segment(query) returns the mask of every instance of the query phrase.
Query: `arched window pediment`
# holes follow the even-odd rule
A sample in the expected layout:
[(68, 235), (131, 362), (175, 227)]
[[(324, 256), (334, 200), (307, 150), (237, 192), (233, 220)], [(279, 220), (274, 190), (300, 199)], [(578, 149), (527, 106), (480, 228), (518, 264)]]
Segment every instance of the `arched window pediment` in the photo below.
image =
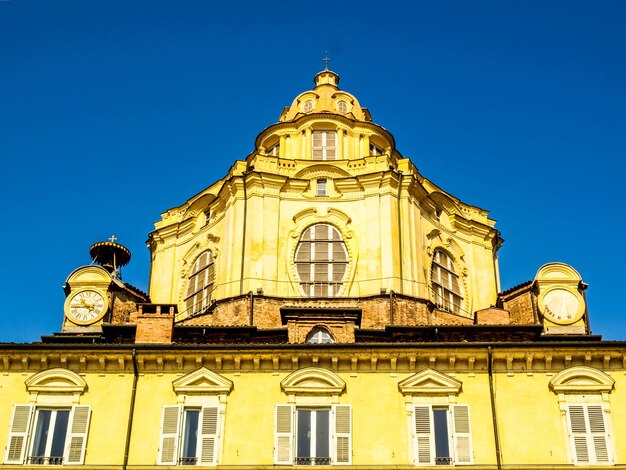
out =
[(295, 371), (281, 381), (281, 387), (284, 392), (291, 395), (340, 395), (345, 389), (346, 385), (344, 380), (336, 374), (325, 369), (317, 368), (306, 368)]
[(410, 376), (398, 383), (398, 386), (402, 394), (406, 396), (423, 395), (458, 395), (462, 387), (462, 382), (455, 378), (449, 376), (433, 369), (425, 369)]
[(28, 378), (25, 382), (26, 387), (29, 393), (64, 394), (82, 394), (87, 388), (87, 383), (81, 376), (71, 370), (60, 368), (54, 368), (39, 372)]
[(216, 395), (226, 395), (233, 389), (233, 382), (218, 374), (204, 367), (199, 369), (177, 379), (172, 382), (173, 388), (176, 394), (193, 394)]
[(614, 387), (615, 380), (602, 371), (594, 368), (583, 366), (579, 366), (566, 369), (556, 374), (549, 382), (549, 386), (552, 391), (559, 394), (562, 393), (610, 393)]

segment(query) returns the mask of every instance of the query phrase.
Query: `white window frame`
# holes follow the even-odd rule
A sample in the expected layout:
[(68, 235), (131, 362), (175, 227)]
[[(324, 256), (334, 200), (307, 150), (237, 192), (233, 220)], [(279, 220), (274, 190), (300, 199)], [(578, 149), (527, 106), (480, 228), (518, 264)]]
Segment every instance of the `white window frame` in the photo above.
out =
[[(569, 461), (575, 465), (614, 465), (614, 448), (612, 440), (612, 425), (611, 418), (610, 395), (615, 386), (615, 380), (600, 369), (586, 366), (574, 366), (562, 370), (552, 377), (549, 383), (549, 388), (557, 395), (562, 419), (562, 423)], [(575, 409), (577, 413), (576, 419), (572, 420), (572, 413)], [(588, 412), (592, 410), (593, 416)]]
[[(312, 297), (337, 297), (339, 296), (348, 272), (348, 250), (340, 230), (331, 224), (322, 223), (309, 226), (304, 230), (296, 247), (294, 263), (296, 266), (296, 272), (300, 281), (300, 285), (305, 295)], [(316, 260), (316, 247), (321, 244), (325, 244), (328, 251), (328, 261)], [(308, 260), (299, 259), (299, 252), (305, 244), (309, 244), (310, 250)], [(319, 280), (316, 271), (316, 265), (322, 265), (326, 266), (325, 280)], [(334, 281), (335, 267), (336, 265), (344, 265), (342, 279)], [(336, 249), (342, 251), (345, 261), (336, 261), (334, 257)], [(303, 280), (300, 276), (300, 270), (299, 266), (303, 266), (302, 269), (305, 273), (308, 267), (309, 280)], [(326, 286), (326, 295), (317, 295), (316, 288)], [(303, 239), (307, 233), (311, 234), (308, 240)], [(333, 235), (338, 235), (337, 239), (333, 238)], [(324, 234), (324, 230), (328, 231)]]
[[(13, 411), (10, 424), (9, 436), (5, 452), (4, 464), (31, 464), (31, 460), (37, 459), (37, 464), (54, 465), (82, 465), (84, 461), (91, 413), (90, 405), (56, 406), (39, 406), (27, 404), (28, 405), (15, 405)], [(53, 410), (52, 419), (49, 425), (54, 426), (58, 410), (69, 410), (68, 424), (66, 431), (63, 455), (61, 461), (53, 460), (49, 454), (51, 449), (52, 439), (48, 438), (45, 455), (32, 457), (36, 428), (42, 410)]]
[(266, 155), (271, 156), (279, 156), (279, 143), (277, 143), (273, 145), (266, 150)]
[(307, 336), (306, 342), (309, 344), (331, 344), (336, 342), (333, 336), (327, 328), (321, 326), (317, 326), (312, 329)]
[(370, 142), (369, 148), (371, 157), (372, 156), (377, 156), (384, 155), (385, 151), (380, 147), (375, 144)]
[[(213, 255), (210, 250), (206, 250), (199, 255), (194, 264), (188, 278), (186, 293), (184, 300), (185, 310), (185, 314), (190, 315), (200, 312), (207, 308), (211, 303), (212, 295), (215, 285), (215, 264)], [(202, 279), (203, 284), (202, 287), (198, 287)]]
[(350, 107), (349, 103), (345, 100), (342, 99), (337, 101), (336, 107), (338, 112), (342, 114), (346, 114), (350, 111)]
[[(312, 131), (312, 159), (320, 161), (335, 160), (337, 159), (337, 131)], [(321, 137), (318, 141), (319, 145), (316, 145), (317, 136)], [(319, 157), (316, 157), (316, 151), (319, 151)], [(333, 139), (330, 139), (330, 135), (332, 135)]]
[(575, 465), (614, 465), (611, 439), (609, 431), (609, 421), (606, 408), (603, 403), (568, 403), (566, 407), (568, 440), (572, 459)]
[[(434, 298), (434, 303), (439, 307), (456, 314), (461, 314), (463, 307), (463, 297), (461, 287), (461, 280), (456, 271), (452, 258), (449, 253), (439, 248), (434, 251), (431, 269), (431, 287)], [(458, 289), (454, 290), (453, 279), (455, 279)], [(448, 278), (448, 282), (443, 278)]]
[(316, 180), (316, 196), (320, 197), (324, 197), (328, 196), (327, 189), (327, 179), (325, 178), (320, 178)]
[[(165, 405), (162, 410), (160, 438), (158, 460), (158, 465), (215, 466), (218, 462), (222, 431), (221, 409), (220, 405), (201, 405), (197, 406), (191, 405)], [(185, 426), (186, 411), (195, 410), (200, 411), (198, 422), (197, 439), (195, 457), (183, 457), (182, 455)], [(182, 460), (196, 458), (195, 464)]]
[[(414, 464), (418, 466), (445, 465), (473, 465), (473, 457), (469, 405), (419, 404), (412, 406), (411, 425), (411, 432)], [(447, 413), (447, 428), (448, 432), (447, 441), (450, 461), (437, 460), (436, 451), (436, 439), (434, 421), (434, 409), (445, 409)]]
[[(315, 410), (330, 410), (329, 428), (330, 444), (330, 465), (352, 465), (352, 412), (351, 405), (335, 404), (311, 404), (299, 405), (285, 404), (276, 405), (275, 412), (275, 428), (274, 461), (275, 465), (297, 465), (297, 411), (302, 409)], [(317, 464), (314, 459), (309, 463), (305, 463), (306, 466), (329, 465), (325, 460)]]

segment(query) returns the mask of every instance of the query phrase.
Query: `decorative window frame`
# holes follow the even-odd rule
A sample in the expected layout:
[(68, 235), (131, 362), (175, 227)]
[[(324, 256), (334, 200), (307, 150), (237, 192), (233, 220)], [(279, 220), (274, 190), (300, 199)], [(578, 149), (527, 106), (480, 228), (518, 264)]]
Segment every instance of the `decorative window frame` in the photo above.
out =
[(281, 381), (281, 389), (288, 397), (288, 403), (300, 405), (309, 405), (313, 404), (317, 405), (334, 404), (339, 404), (339, 396), (346, 390), (346, 384), (344, 380), (336, 374), (328, 370), (314, 367), (310, 367), (297, 370), (290, 374)]
[(302, 211), (293, 216), (293, 226), (287, 238), (287, 247), (286, 268), (293, 294), (297, 296), (305, 295), (300, 285), (300, 279), (296, 270), (295, 259), (296, 250), (301, 237), (305, 230), (312, 225), (321, 224), (330, 224), (339, 231), (343, 239), (347, 252), (348, 261), (343, 284), (341, 289), (335, 298), (348, 297), (353, 287), (356, 270), (355, 268), (358, 262), (358, 244), (354, 238), (354, 233), (351, 228), (351, 218), (341, 211), (334, 208), (328, 208), (320, 207), (318, 213), (318, 208), (309, 208)]
[(296, 458), (295, 440), (297, 436), (296, 421), (296, 414), (299, 409), (329, 409), (331, 415), (329, 425), (329, 432), (331, 437), (330, 462), (323, 465), (352, 465), (352, 439), (353, 429), (351, 404), (339, 404), (339, 396), (345, 392), (346, 386), (345, 381), (335, 373), (325, 369), (312, 367), (296, 370), (280, 381), (281, 389), (287, 396), (287, 404), (277, 404), (275, 410), (275, 418), (274, 465), (294, 465)]
[[(233, 382), (207, 368), (203, 367), (174, 380), (172, 384), (173, 389), (177, 396), (177, 405), (163, 405), (157, 465), (177, 465), (180, 455), (180, 445), (184, 430), (181, 416), (186, 408), (199, 408), (203, 414), (208, 410), (216, 410), (216, 417), (215, 432), (208, 435), (200, 431), (204, 423), (198, 423), (199, 439), (207, 438), (215, 440), (211, 445), (212, 452), (210, 461), (203, 461), (204, 451), (208, 446), (201, 441), (202, 455), (197, 455), (198, 465), (218, 465), (220, 457), (223, 453), (223, 439), (224, 419), (227, 397), (233, 387)], [(169, 448), (166, 452), (163, 451), (166, 441)], [(173, 461), (168, 459), (165, 455), (170, 456)], [(172, 429), (167, 429), (168, 423), (170, 428), (174, 424)]]
[[(601, 370), (586, 366), (578, 366), (565, 369), (553, 376), (549, 382), (549, 389), (557, 395), (567, 451), (569, 461), (577, 465), (612, 465), (615, 458), (614, 454), (615, 444), (612, 437), (613, 436), (610, 401), (609, 396), (615, 386), (615, 380)], [(609, 462), (594, 463), (578, 462), (572, 448), (570, 433), (570, 426), (568, 418), (568, 410), (570, 405), (579, 405), (586, 406), (590, 404), (601, 405), (605, 417), (604, 422), (609, 448)]]
[(25, 384), (30, 396), (30, 403), (38, 405), (60, 405), (71, 406), (79, 403), (80, 397), (87, 389), (87, 382), (78, 374), (70, 370), (62, 368), (54, 368), (44, 370), (33, 375), (25, 380)]
[[(38, 410), (45, 409), (69, 409), (69, 416), (65, 437), (66, 441), (62, 459), (58, 464), (67, 466), (84, 464), (91, 413), (91, 407), (86, 404), (80, 405), (80, 399), (88, 387), (86, 382), (78, 373), (62, 368), (51, 368), (36, 373), (25, 380), (25, 385), (30, 397), (30, 402), (24, 405), (18, 404), (14, 405), (4, 457), (4, 464), (23, 464), (32, 449), (35, 430), (38, 418)], [(52, 456), (34, 457), (34, 459), (42, 459), (41, 463), (36, 460), (35, 464), (51, 463)]]
[[(405, 399), (405, 409), (408, 435), (412, 443), (409, 447), (409, 459), (417, 465), (435, 465), (435, 463), (418, 462), (417, 449), (414, 444), (415, 422), (414, 411), (418, 406), (431, 408), (436, 407), (447, 408), (454, 416), (459, 408), (466, 408), (468, 432), (463, 435), (468, 445), (463, 446), (467, 460), (458, 462), (455, 465), (473, 465), (473, 450), (469, 409), (469, 405), (457, 403), (457, 398), (462, 389), (462, 382), (455, 378), (433, 369), (427, 368), (408, 377), (399, 382), (398, 387)], [(461, 447), (457, 447), (460, 433), (449, 431), (450, 445), (451, 454), (455, 456)], [(429, 445), (434, 446), (434, 442)]]
[(199, 240), (184, 254), (179, 262), (179, 278), (178, 311), (180, 312), (177, 317), (182, 317), (185, 310), (185, 300), (190, 273), (198, 258), (206, 251), (211, 252), (214, 266), (215, 278), (213, 292), (213, 298), (217, 297), (220, 286), (217, 282), (218, 278), (218, 262), (219, 250), (218, 246), (220, 238), (211, 234), (207, 234)]
[(427, 281), (426, 286), (428, 295), (427, 299), (433, 299), (432, 283), (432, 267), (434, 259), (434, 255), (437, 250), (444, 251), (451, 259), (455, 267), (456, 274), (458, 275), (462, 295), (461, 312), (455, 314), (467, 317), (472, 317), (472, 301), (471, 288), (469, 276), (469, 270), (465, 261), (465, 253), (461, 246), (451, 237), (443, 237), (443, 233), (439, 229), (434, 229), (427, 236), (428, 242), (426, 250), (425, 259), (427, 268), (425, 271)]

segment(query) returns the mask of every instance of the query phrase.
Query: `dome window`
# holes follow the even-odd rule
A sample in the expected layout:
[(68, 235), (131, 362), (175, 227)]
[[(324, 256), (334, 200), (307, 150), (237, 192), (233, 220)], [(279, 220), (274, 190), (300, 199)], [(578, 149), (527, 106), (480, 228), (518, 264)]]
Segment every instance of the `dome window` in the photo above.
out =
[(337, 103), (337, 109), (340, 113), (345, 114), (349, 112), (349, 107), (348, 103), (344, 100), (339, 100)]
[(302, 105), (302, 110), (304, 113), (308, 113), (312, 111), (314, 106), (314, 102), (311, 100), (306, 100)]
[(198, 258), (194, 264), (193, 268), (189, 277), (185, 301), (185, 314), (190, 315), (202, 311), (210, 305), (211, 295), (214, 285), (215, 277), (213, 257), (210, 251), (204, 251)]
[(300, 284), (305, 295), (312, 297), (333, 297), (337, 296), (342, 287), (348, 264), (347, 250), (339, 230), (328, 224), (316, 224), (306, 229), (302, 235), (295, 252), (295, 266), (300, 280)]
[(337, 133), (334, 131), (314, 131), (312, 134), (312, 160), (336, 160), (336, 147)]
[(431, 273), (431, 285), (434, 298), (434, 302), (437, 306), (446, 310), (457, 314), (461, 314), (461, 307), (463, 299), (459, 281), (459, 277), (455, 270), (453, 262), (450, 256), (445, 252), (441, 250), (436, 250), (434, 254)]
[(310, 344), (330, 344), (335, 343), (335, 340), (331, 334), (326, 328), (322, 327), (314, 327), (311, 331), (307, 337), (306, 342)]
[(380, 147), (374, 144), (370, 143), (370, 155), (375, 156), (379, 156), (384, 154), (384, 150)]

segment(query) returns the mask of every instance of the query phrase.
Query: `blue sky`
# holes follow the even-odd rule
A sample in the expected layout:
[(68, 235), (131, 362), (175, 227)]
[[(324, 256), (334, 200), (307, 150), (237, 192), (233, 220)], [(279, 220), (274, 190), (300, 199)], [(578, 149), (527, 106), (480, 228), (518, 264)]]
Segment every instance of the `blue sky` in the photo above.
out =
[(0, 342), (28, 342), (61, 329), (63, 314), (63, 282), (74, 268), (89, 263), (88, 246), (113, 234), (132, 251), (133, 259), (124, 272), (124, 280), (146, 291), (150, 261), (144, 241), (163, 211), (177, 205), (223, 176), (235, 159), (243, 159), (252, 149), (257, 132), (277, 121), (280, 112), (300, 92), (311, 88), (313, 75), (322, 68), (325, 50), (332, 59), (329, 67), (341, 75), (341, 88), (352, 93), (371, 111), (374, 121), (394, 133), (399, 151), (414, 162), (423, 175), (463, 201), (489, 210), (506, 241), (499, 254), (503, 290), (533, 278), (540, 265), (556, 260), (574, 265), (589, 285), (587, 294), (592, 330), (606, 339), (626, 339), (624, 218), (626, 154), (626, 1), (480, 1), (334, 2), (315, 6), (309, 2), (99, 1), (11, 1), (0, 1), (0, 198), (3, 206), (1, 239), (5, 266), (0, 272), (0, 293), (5, 305), (0, 320)]

